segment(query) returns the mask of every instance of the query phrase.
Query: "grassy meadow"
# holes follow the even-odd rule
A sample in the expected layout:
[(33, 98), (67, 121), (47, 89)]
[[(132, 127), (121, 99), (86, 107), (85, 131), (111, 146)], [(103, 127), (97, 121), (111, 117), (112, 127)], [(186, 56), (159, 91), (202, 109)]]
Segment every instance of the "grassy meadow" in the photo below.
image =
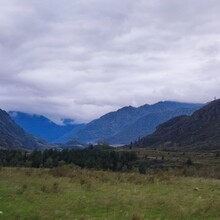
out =
[[(24, 219), (28, 220), (33, 219), (43, 219), (47, 220), (62, 219), (86, 219), (120, 220), (127, 219), (133, 220), (146, 219), (168, 219), (199, 219), (220, 219), (220, 180), (208, 178), (203, 178), (184, 176), (182, 171), (178, 171), (171, 169), (164, 171), (152, 172), (142, 175), (137, 172), (123, 173), (115, 173), (107, 171), (100, 171), (81, 169), (74, 166), (65, 166), (52, 169), (14, 168), (0, 168), (0, 219)], [(198, 192), (194, 189), (198, 187)]]

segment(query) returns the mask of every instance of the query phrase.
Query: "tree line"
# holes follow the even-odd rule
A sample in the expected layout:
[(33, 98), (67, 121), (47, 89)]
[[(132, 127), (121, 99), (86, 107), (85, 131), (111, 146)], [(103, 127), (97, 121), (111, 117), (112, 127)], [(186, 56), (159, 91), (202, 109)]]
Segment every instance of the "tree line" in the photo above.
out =
[(85, 149), (63, 149), (65, 150), (49, 149), (42, 152), (38, 151), (28, 152), (16, 150), (0, 150), (0, 166), (9, 167), (29, 167), (38, 168), (42, 167), (49, 168), (56, 167), (69, 164), (73, 164), (81, 167), (82, 168), (90, 168), (108, 170), (116, 171), (131, 170), (137, 160), (137, 156), (135, 152), (119, 152), (112, 150), (108, 150), (92, 149), (89, 148)]

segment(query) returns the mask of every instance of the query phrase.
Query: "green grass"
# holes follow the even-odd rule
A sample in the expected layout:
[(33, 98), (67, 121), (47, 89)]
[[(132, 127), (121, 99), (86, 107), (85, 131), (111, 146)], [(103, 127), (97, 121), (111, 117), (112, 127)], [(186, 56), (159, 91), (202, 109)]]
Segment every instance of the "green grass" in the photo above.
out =
[[(179, 168), (183, 169), (187, 164), (187, 160), (190, 158), (193, 164), (192, 168), (188, 174), (191, 174), (191, 176), (198, 177), (211, 178), (220, 179), (220, 157), (216, 156), (217, 152), (190, 152), (170, 151), (166, 151), (159, 149), (137, 148), (133, 148), (133, 149), (128, 151), (132, 151), (136, 153), (140, 161), (143, 161), (147, 163), (149, 168), (155, 169), (155, 165), (157, 166), (159, 165), (161, 169), (178, 168)], [(127, 151), (128, 149), (119, 148), (117, 151)], [(192, 171), (194, 170), (195, 172)]]
[[(185, 220), (190, 219), (220, 219), (220, 180), (176, 176), (171, 172), (159, 173), (150, 175), (142, 175), (135, 173), (116, 173), (100, 171), (84, 170), (73, 168), (63, 167), (51, 170), (43, 169), (20, 169), (4, 168), (0, 169), (0, 211), (4, 212), (0, 215), (0, 219), (37, 219), (72, 219), (113, 219), (118, 220), (129, 219), (133, 220), (146, 219), (168, 220), (173, 219), (181, 219)], [(194, 191), (194, 187), (200, 187), (200, 192)]]

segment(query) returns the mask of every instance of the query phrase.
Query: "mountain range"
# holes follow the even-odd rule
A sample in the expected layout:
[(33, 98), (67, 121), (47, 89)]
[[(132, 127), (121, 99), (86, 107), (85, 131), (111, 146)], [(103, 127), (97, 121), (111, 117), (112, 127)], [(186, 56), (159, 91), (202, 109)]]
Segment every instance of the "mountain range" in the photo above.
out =
[(9, 114), (13, 120), (27, 132), (36, 136), (50, 143), (63, 143), (69, 140), (69, 138), (65, 139), (65, 136), (69, 133), (73, 133), (75, 130), (75, 132), (84, 127), (84, 124), (78, 124), (74, 123), (74, 121), (68, 119), (64, 119), (63, 121), (63, 125), (59, 125), (53, 122), (49, 119), (41, 115), (23, 113), (23, 112), (10, 111)]
[(12, 148), (17, 148), (42, 149), (48, 146), (45, 142), (54, 143), (63, 143), (67, 147), (69, 146), (74, 147), (74, 145), (81, 146), (84, 144), (102, 142), (106, 142), (110, 144), (128, 144), (137, 140), (151, 133), (153, 133), (158, 125), (174, 117), (181, 115), (190, 115), (202, 106), (202, 104), (181, 103), (177, 102), (165, 101), (150, 105), (147, 104), (136, 108), (131, 106), (124, 107), (114, 112), (111, 112), (87, 124), (75, 124), (68, 120), (64, 121), (63, 125), (58, 125), (43, 116), (37, 115), (32, 115), (20, 112), (9, 112), (9, 114), (1, 110), (1, 125), (0, 129), (1, 135), (1, 141), (2, 145)]
[(106, 142), (110, 144), (127, 144), (138, 139), (143, 137), (155, 131), (156, 127), (160, 124), (174, 117), (181, 115), (190, 115), (196, 110), (200, 108), (203, 104), (180, 103), (178, 102), (164, 101), (166, 102), (161, 102), (151, 105), (144, 105), (138, 108), (130, 106), (122, 108), (117, 111), (109, 113), (87, 124), (83, 128), (69, 136), (69, 139), (74, 140), (80, 142), (88, 143), (92, 143), (102, 141)]
[(33, 149), (43, 150), (49, 147), (49, 146), (46, 142), (27, 133), (18, 125), (12, 120), (8, 113), (0, 109), (0, 148), (7, 149), (28, 149), (35, 150)]
[[(75, 124), (65, 120), (63, 125), (58, 125), (43, 116), (26, 114), (21, 112), (10, 112), (10, 115), (6, 112), (0, 109), (0, 148), (13, 149), (34, 149), (43, 150), (52, 146), (42, 139), (52, 142), (67, 142), (66, 147), (82, 146), (85, 143), (94, 143), (102, 141), (112, 144), (128, 144), (131, 142), (140, 147), (163, 147), (190, 149), (204, 149), (215, 150), (220, 148), (220, 99), (219, 99), (204, 105), (200, 104), (181, 103), (168, 101), (158, 103), (151, 105), (145, 105), (136, 108), (131, 106), (125, 107), (113, 112), (111, 112), (87, 124)], [(58, 145), (52, 145), (55, 147)]]
[(208, 103), (203, 107), (195, 112), (190, 116), (180, 116), (172, 119), (160, 125), (154, 133), (144, 138), (139, 141), (138, 145), (144, 147), (176, 147), (181, 148), (181, 147), (193, 149), (207, 149), (211, 150), (216, 149), (220, 149), (220, 99)]

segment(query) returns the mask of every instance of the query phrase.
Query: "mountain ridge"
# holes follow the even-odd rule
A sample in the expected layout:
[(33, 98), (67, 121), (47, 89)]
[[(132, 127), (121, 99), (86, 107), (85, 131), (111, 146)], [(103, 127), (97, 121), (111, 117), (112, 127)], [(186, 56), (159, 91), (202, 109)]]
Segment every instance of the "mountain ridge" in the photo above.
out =
[[(72, 136), (72, 140), (83, 142), (87, 142), (106, 141), (110, 144), (127, 144), (131, 142), (129, 141), (134, 141), (140, 137), (140, 133), (139, 135), (138, 131), (132, 139), (126, 138), (120, 138), (120, 132), (126, 132), (125, 130), (129, 128), (132, 129), (130, 126), (134, 125), (138, 120), (141, 120), (141, 118), (153, 113), (158, 113), (155, 115), (155, 120), (157, 120), (156, 118), (160, 117), (162, 118), (158, 122), (154, 124), (154, 126), (149, 129), (145, 127), (145, 136), (148, 132), (153, 132), (157, 125), (165, 121), (170, 119), (173, 115), (171, 113), (166, 117), (161, 117), (161, 114), (165, 116), (165, 112), (169, 112), (173, 112), (173, 114), (175, 116), (183, 114), (192, 114), (196, 110), (202, 106), (202, 104), (186, 103), (175, 102), (169, 101), (165, 101), (163, 102), (159, 102), (152, 105), (148, 105), (148, 104), (137, 107), (127, 106), (117, 110), (118, 111), (108, 113), (104, 115), (97, 119), (96, 119), (89, 123), (81, 130)], [(179, 108), (179, 112), (174, 113)], [(111, 138), (116, 139), (111, 141)], [(144, 129), (144, 126), (141, 128)]]
[(147, 136), (141, 140), (140, 139), (139, 145), (148, 147), (163, 146), (186, 146), (205, 149), (209, 148), (210, 149), (220, 149), (220, 99), (210, 102), (205, 105), (200, 109), (196, 111), (190, 116), (180, 116), (172, 119), (158, 126), (157, 130), (152, 134)]
[(9, 112), (9, 114), (13, 120), (27, 132), (44, 140), (50, 143), (64, 143), (62, 139), (63, 136), (72, 131), (75, 129), (78, 129), (84, 125), (82, 124), (76, 124), (72, 123), (72, 121), (68, 119), (64, 119), (63, 121), (64, 125), (59, 125), (55, 123), (49, 119), (44, 116), (36, 114), (30, 114), (22, 112), (12, 111)]
[(22, 128), (14, 122), (6, 111), (0, 109), (0, 148), (11, 149), (27, 149), (32, 150), (36, 149), (39, 150), (43, 150), (49, 147), (47, 143), (42, 140), (31, 135), (25, 132), (23, 128)]

